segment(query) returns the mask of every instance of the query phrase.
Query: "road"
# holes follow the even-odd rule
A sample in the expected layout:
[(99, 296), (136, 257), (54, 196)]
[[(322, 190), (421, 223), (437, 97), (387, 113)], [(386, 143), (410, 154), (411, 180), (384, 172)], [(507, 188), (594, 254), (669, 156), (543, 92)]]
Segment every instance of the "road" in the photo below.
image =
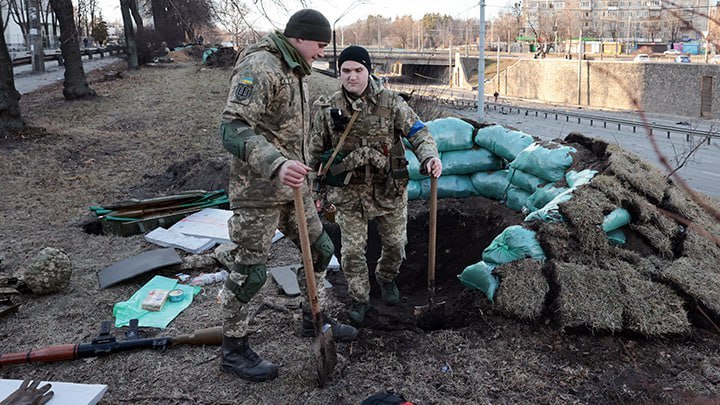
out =
[[(38, 89), (55, 82), (64, 80), (64, 66), (58, 66), (57, 61), (45, 61), (45, 72), (37, 74), (32, 72), (32, 65), (26, 65), (17, 66), (13, 68), (15, 87), (21, 95)], [(96, 56), (92, 59), (83, 59), (83, 66), (86, 73), (99, 68), (121, 60), (118, 56), (105, 56), (103, 59)]]

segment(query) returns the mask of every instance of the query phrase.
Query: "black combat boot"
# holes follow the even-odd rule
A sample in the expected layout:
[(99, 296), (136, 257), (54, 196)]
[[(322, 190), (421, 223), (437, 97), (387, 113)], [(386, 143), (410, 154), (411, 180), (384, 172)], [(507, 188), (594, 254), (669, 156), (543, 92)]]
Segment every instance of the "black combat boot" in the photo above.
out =
[(250, 348), (247, 336), (239, 338), (235, 338), (223, 336), (222, 345), (221, 370), (232, 373), (239, 377), (249, 381), (258, 382), (275, 379), (278, 375), (278, 366), (263, 359)]
[(370, 307), (368, 303), (364, 303), (353, 301), (350, 306), (348, 313), (350, 317), (353, 322), (359, 325), (363, 323), (365, 316), (366, 312), (368, 311)]
[[(356, 340), (358, 332), (357, 329), (352, 326), (341, 323), (323, 314), (321, 314), (323, 322), (331, 325), (334, 340), (338, 342), (348, 342)], [(315, 330), (311, 312), (303, 310), (303, 314), (301, 328), (301, 335), (304, 337), (315, 337)]]
[(400, 301), (400, 294), (397, 286), (394, 280), (386, 283), (378, 282), (381, 288), (381, 297), (384, 303), (389, 306), (397, 305)]

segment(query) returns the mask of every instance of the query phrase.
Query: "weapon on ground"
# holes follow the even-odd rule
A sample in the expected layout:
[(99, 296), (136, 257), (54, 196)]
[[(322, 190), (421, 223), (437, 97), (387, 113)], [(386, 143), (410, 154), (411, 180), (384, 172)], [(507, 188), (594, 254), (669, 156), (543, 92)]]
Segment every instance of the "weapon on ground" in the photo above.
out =
[(91, 343), (70, 344), (46, 347), (39, 349), (32, 349), (26, 352), (0, 354), (0, 366), (15, 364), (20, 364), (40, 362), (49, 362), (69, 360), (107, 355), (118, 352), (138, 349), (151, 348), (164, 351), (169, 347), (184, 345), (220, 345), (222, 341), (222, 327), (216, 327), (197, 330), (191, 333), (173, 337), (141, 338), (138, 331), (138, 319), (132, 319), (126, 334), (126, 339), (119, 341), (110, 333), (112, 321), (103, 321), (99, 335), (93, 339)]

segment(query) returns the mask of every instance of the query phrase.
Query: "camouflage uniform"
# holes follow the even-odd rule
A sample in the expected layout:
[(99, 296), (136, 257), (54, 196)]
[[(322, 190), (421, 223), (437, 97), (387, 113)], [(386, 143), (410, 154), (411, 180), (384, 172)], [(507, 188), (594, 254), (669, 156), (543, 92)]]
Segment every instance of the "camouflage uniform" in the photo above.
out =
[[(265, 265), (275, 230), (279, 229), (299, 246), (299, 238), (295, 216), (292, 189), (281, 182), (275, 173), (288, 159), (308, 163), (308, 136), (310, 121), (309, 113), (307, 79), (295, 67), (299, 64), (278, 46), (278, 33), (272, 33), (260, 39), (258, 43), (249, 46), (238, 58), (234, 68), (227, 102), (223, 112), (223, 140), (226, 136), (225, 131), (235, 130), (246, 135), (243, 149), (233, 153), (229, 193), (231, 209), (235, 212), (229, 221), (230, 237), (238, 246), (234, 266), (220, 295), (225, 336), (242, 338), (252, 332), (251, 319), (259, 304), (251, 299), (264, 283), (266, 279)], [(317, 241), (323, 234), (323, 228), (308, 191), (308, 185), (303, 185), (303, 191), (310, 242)], [(315, 275), (320, 297), (325, 267), (317, 266)], [(254, 287), (247, 291), (249, 284)]]
[(337, 207), (336, 220), (341, 229), (342, 254), (342, 267), (348, 281), (349, 294), (354, 301), (368, 304), (370, 288), (368, 269), (365, 256), (368, 221), (375, 218), (382, 244), (381, 256), (375, 269), (376, 279), (381, 284), (393, 281), (405, 256), (407, 211), (407, 164), (402, 146), (402, 139), (408, 141), (423, 166), (433, 157), (438, 157), (437, 148), (426, 126), (419, 121), (418, 116), (396, 92), (383, 88), (379, 79), (371, 75), (367, 90), (362, 98), (350, 102), (343, 90), (338, 91), (329, 98), (318, 100), (321, 109), (315, 116), (312, 133), (313, 167), (319, 166), (321, 154), (337, 145), (344, 130), (334, 127), (331, 108), (341, 109), (343, 117), (351, 117), (353, 111), (359, 111), (358, 116), (341, 148), (342, 153), (346, 155), (341, 162), (341, 168), (351, 173), (349, 183), (342, 187), (328, 187), (326, 199)]

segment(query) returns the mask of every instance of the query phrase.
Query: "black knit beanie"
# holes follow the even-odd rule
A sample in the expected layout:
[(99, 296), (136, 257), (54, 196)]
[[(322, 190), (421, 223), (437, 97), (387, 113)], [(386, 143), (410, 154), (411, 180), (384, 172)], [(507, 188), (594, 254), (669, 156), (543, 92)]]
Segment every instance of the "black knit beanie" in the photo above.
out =
[(321, 42), (329, 43), (331, 39), (331, 28), (328, 20), (318, 11), (311, 9), (304, 9), (297, 12), (291, 16), (286, 26), (283, 34), (287, 37), (291, 37), (296, 38)]
[(359, 63), (363, 65), (367, 68), (368, 72), (372, 72), (372, 66), (370, 56), (368, 52), (365, 48), (358, 46), (349, 46), (343, 50), (339, 56), (338, 61), (338, 66), (342, 68), (342, 64), (346, 61), (354, 61)]

